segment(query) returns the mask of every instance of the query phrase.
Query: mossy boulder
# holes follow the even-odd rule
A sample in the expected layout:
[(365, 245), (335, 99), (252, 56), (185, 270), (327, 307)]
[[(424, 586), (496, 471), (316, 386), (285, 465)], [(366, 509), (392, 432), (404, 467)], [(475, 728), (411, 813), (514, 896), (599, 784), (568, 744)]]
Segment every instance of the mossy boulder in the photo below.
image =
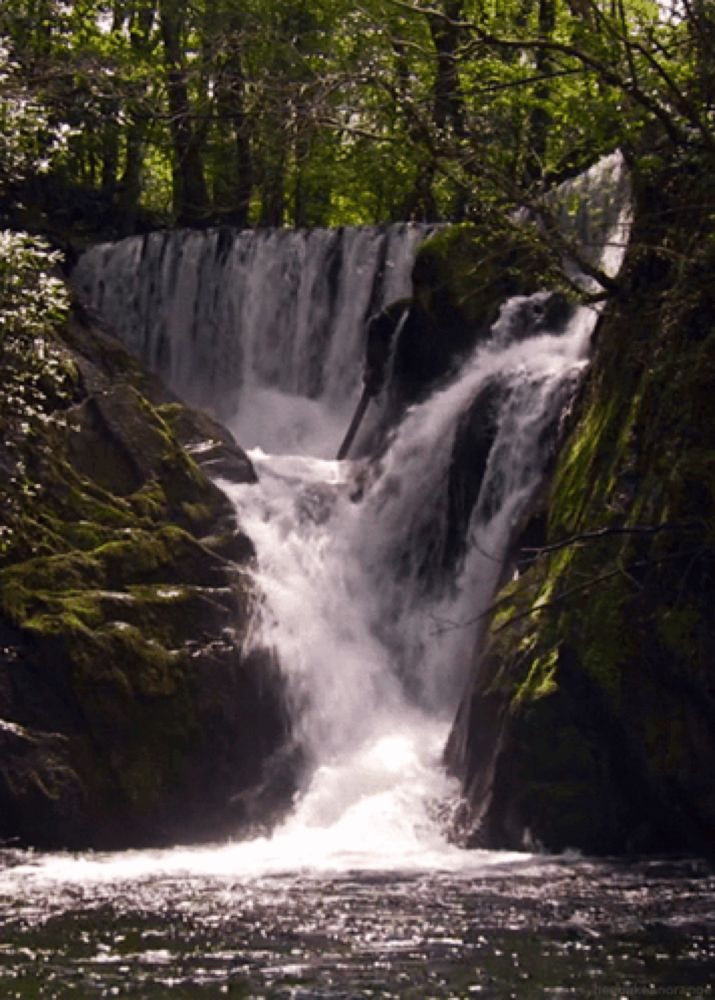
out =
[(413, 270), (413, 293), (415, 299), (425, 311), (450, 327), (465, 327), (486, 333), (497, 318), (502, 303), (512, 296), (539, 290), (547, 279), (554, 276), (551, 256), (527, 226), (497, 227), (490, 222), (485, 224), (465, 223), (441, 227), (419, 247)]
[(78, 309), (63, 329), (46, 332), (54, 354), (62, 358), (63, 388), (45, 393), (44, 411), (32, 421), (12, 420), (5, 429), (6, 458), (16, 473), (5, 480), (6, 514), (0, 558), (0, 838), (48, 847), (116, 847), (212, 837), (268, 820), (288, 797), (293, 774), (280, 756), (289, 740), (278, 669), (269, 651), (245, 649), (247, 628), (255, 598), (250, 572), (254, 548), (238, 526), (233, 506), (206, 474), (220, 456), (223, 474), (243, 483), (256, 482), (251, 463), (226, 430), (207, 417), (183, 406)]
[(503, 303), (511, 296), (539, 291), (553, 275), (553, 262), (534, 240), (530, 228), (496, 229), (492, 226), (466, 223), (441, 227), (419, 247), (413, 270), (413, 295), (407, 320), (402, 326), (395, 352), (393, 377), (398, 391), (408, 404), (426, 395), (436, 382), (452, 371), (465, 354), (488, 335)]
[(597, 332), (595, 356), (559, 457), (542, 517), (546, 549), (501, 593), (485, 649), (478, 655), (471, 684), (450, 739), (446, 758), (466, 791), (461, 834), (468, 843), (494, 847), (521, 847), (539, 843), (550, 849), (577, 848), (590, 852), (689, 851), (712, 853), (715, 842), (715, 621), (712, 610), (715, 597), (715, 394), (715, 230), (697, 206), (712, 200), (712, 175), (679, 163), (650, 180), (637, 177), (634, 228), (619, 295), (607, 305)]
[[(379, 388), (378, 414), (373, 414), (355, 448), (361, 454), (376, 454), (383, 448), (388, 435), (408, 406), (424, 399), (458, 367), (468, 353), (481, 342), (486, 341), (505, 301), (513, 295), (529, 295), (554, 283), (556, 273), (552, 256), (545, 251), (530, 227), (506, 224), (496, 228), (491, 222), (451, 224), (440, 227), (419, 246), (412, 274), (413, 292), (411, 298), (390, 303), (381, 314), (370, 321), (366, 354), (366, 382), (373, 380)], [(537, 305), (544, 328), (557, 331), (569, 317), (571, 307), (566, 296), (556, 290)], [(524, 329), (536, 329), (535, 316), (531, 316)]]

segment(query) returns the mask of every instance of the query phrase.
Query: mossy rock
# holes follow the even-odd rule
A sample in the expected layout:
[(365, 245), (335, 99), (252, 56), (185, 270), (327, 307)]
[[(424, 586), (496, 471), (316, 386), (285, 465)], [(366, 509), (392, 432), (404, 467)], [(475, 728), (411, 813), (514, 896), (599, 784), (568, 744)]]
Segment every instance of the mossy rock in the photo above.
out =
[(61, 837), (71, 840), (75, 832), (75, 817), (86, 810), (86, 788), (76, 769), (70, 741), (62, 735), (32, 730), (14, 723), (2, 721), (0, 725), (0, 840), (18, 837), (25, 842), (32, 842), (38, 830), (50, 827), (58, 828)]
[[(57, 393), (57, 409), (30, 438), (13, 442), (30, 480), (25, 494), (13, 495), (9, 538), (0, 555), (0, 709), (7, 755), (0, 769), (0, 836), (48, 847), (123, 846), (212, 837), (256, 820), (258, 806), (235, 805), (250, 800), (274, 811), (291, 796), (293, 771), (267, 779), (266, 768), (289, 738), (281, 685), (273, 658), (264, 650), (245, 655), (243, 647), (255, 597), (247, 567), (255, 558), (251, 543), (237, 527), (235, 509), (201, 467), (202, 453), (216, 447), (246, 483), (256, 479), (249, 461), (227, 430), (178, 402), (118, 345), (78, 314), (52, 337), (77, 375), (71, 397)], [(233, 705), (221, 714), (204, 691), (209, 663), (215, 698)]]
[(178, 441), (187, 449), (197, 463), (211, 475), (237, 483), (254, 483), (257, 478), (254, 469), (244, 451), (238, 447), (230, 432), (209, 415), (186, 407), (176, 403), (168, 403), (158, 407), (158, 411), (171, 428)]
[[(465, 354), (487, 337), (505, 301), (516, 294), (526, 295), (553, 284), (556, 274), (553, 263), (527, 226), (499, 230), (483, 224), (464, 223), (441, 227), (419, 246), (413, 269), (413, 294), (410, 302), (393, 304), (385, 313), (399, 333), (394, 355), (391, 392), (402, 404), (390, 406), (393, 420), (403, 407), (425, 396), (440, 380), (453, 371)], [(551, 328), (558, 328), (568, 316), (569, 306), (563, 295), (552, 295), (548, 305), (548, 318)], [(407, 320), (401, 319), (408, 306)]]
[(451, 327), (465, 327), (472, 330), (485, 331), (491, 327), (503, 302), (517, 294), (529, 294), (546, 286), (556, 277), (552, 260), (526, 226), (500, 230), (491, 226), (464, 223), (440, 228), (419, 246), (413, 270), (414, 298), (423, 309)]
[(491, 847), (519, 847), (538, 841), (551, 850), (572, 847), (596, 853), (647, 851), (712, 852), (715, 841), (715, 797), (709, 777), (715, 767), (715, 572), (715, 513), (713, 375), (715, 371), (715, 244), (711, 222), (693, 207), (713, 197), (713, 175), (684, 169), (682, 164), (636, 184), (635, 224), (618, 297), (607, 305), (599, 325), (595, 355), (559, 455), (546, 504), (546, 550), (502, 594), (478, 670), (450, 741), (449, 764), (465, 783), (465, 839)]

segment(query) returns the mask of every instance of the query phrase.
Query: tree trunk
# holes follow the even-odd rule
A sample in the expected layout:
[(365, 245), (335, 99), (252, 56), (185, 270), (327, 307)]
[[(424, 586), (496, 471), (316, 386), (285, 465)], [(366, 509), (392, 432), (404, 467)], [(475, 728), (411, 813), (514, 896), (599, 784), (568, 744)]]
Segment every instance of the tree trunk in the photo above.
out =
[(264, 161), (262, 182), (260, 187), (261, 203), (260, 226), (279, 227), (284, 224), (285, 202), (285, 152), (281, 150), (271, 151), (271, 156)]
[(436, 53), (436, 61), (434, 91), (434, 108), (433, 115), (435, 124), (442, 133), (451, 128), (457, 138), (464, 138), (465, 130), (463, 100), (458, 71), (458, 51), (460, 40), (460, 29), (458, 23), (461, 16), (461, 0), (445, 0), (443, 7), (444, 17), (437, 15), (428, 15), (429, 27)]
[[(548, 76), (554, 66), (551, 54), (543, 49), (537, 49), (535, 64), (536, 76), (543, 79), (534, 88), (534, 103), (530, 112), (527, 138), (528, 146), (525, 168), (525, 179), (529, 184), (538, 180), (544, 175), (548, 133), (551, 121), (551, 117), (547, 108), (550, 91)], [(539, 0), (538, 14), (539, 32), (540, 39), (548, 40), (553, 36), (556, 20), (555, 0)]]
[(184, 5), (175, 0), (160, 0), (159, 10), (161, 31), (164, 47), (171, 135), (174, 149), (173, 178), (173, 194), (174, 212), (178, 223), (184, 225), (199, 225), (206, 222), (209, 214), (209, 199), (203, 169), (199, 136), (196, 131), (189, 96), (187, 78), (181, 41), (184, 21)]
[[(121, 105), (121, 97), (112, 97), (106, 110), (108, 118), (102, 130), (102, 148), (101, 185), (103, 192), (109, 199), (113, 199), (116, 189), (120, 155), (120, 128), (118, 120), (118, 115)], [(128, 18), (123, 3), (115, 2), (112, 7), (112, 34), (119, 34)]]
[(142, 191), (143, 171), (145, 144), (145, 125), (138, 121), (132, 121), (127, 129), (124, 168), (119, 183), (118, 205), (122, 235), (130, 235), (135, 231), (137, 214)]
[(214, 182), (214, 203), (225, 221), (242, 228), (248, 227), (250, 203), (253, 184), (253, 166), (250, 146), (249, 125), (245, 112), (244, 93), (245, 84), (240, 55), (237, 51), (232, 51), (221, 68), (216, 83), (216, 108), (220, 132), (231, 134), (231, 144), (225, 153), (227, 162), (224, 170), (219, 163)]

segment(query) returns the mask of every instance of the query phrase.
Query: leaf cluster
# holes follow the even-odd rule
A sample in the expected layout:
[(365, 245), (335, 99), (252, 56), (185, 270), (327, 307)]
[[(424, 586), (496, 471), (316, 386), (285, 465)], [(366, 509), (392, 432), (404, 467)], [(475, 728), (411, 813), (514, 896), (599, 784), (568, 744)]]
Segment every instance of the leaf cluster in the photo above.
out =
[(458, 219), (512, 208), (620, 146), (630, 152), (635, 163), (713, 153), (715, 16), (710, 0), (674, 0), (671, 6), (646, 0), (273, 0), (196, 0), (188, 6), (169, 0), (38, 0), (34, 4), (9, 0), (0, 16), (0, 122), (5, 125), (0, 167), (8, 178), (53, 165), (70, 184), (97, 191), (120, 233), (134, 230), (141, 208), (163, 213), (166, 222), (311, 225), (385, 221), (398, 218)]

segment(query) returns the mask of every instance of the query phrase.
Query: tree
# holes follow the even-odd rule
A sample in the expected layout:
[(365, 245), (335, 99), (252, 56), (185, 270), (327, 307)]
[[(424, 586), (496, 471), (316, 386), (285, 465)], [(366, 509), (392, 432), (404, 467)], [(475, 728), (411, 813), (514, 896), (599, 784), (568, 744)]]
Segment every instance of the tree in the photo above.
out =
[(311, 0), (198, 0), (190, 6), (174, 0), (85, 0), (69, 6), (52, 0), (8, 0), (0, 17), (0, 30), (28, 93), (47, 111), (49, 126), (70, 129), (63, 155), (54, 161), (51, 180), (101, 207), (117, 232), (131, 231), (149, 209), (164, 221), (197, 226), (224, 220), (239, 225), (314, 225), (410, 218), (451, 219), (494, 213), (500, 216), (619, 145), (644, 165), (667, 147), (676, 156), (712, 150), (715, 77), (711, 52), (715, 35), (713, 8), (709, 0), (675, 0), (674, 14), (649, 0), (506, 0), (490, 7), (474, 0)]
[(201, 152), (203, 129), (198, 123), (192, 107), (189, 92), (187, 57), (187, 30), (186, 7), (180, 0), (159, 0), (159, 17), (163, 44), (170, 129), (173, 143), (174, 211), (177, 223), (189, 225), (205, 223), (209, 215), (209, 198), (204, 173)]

